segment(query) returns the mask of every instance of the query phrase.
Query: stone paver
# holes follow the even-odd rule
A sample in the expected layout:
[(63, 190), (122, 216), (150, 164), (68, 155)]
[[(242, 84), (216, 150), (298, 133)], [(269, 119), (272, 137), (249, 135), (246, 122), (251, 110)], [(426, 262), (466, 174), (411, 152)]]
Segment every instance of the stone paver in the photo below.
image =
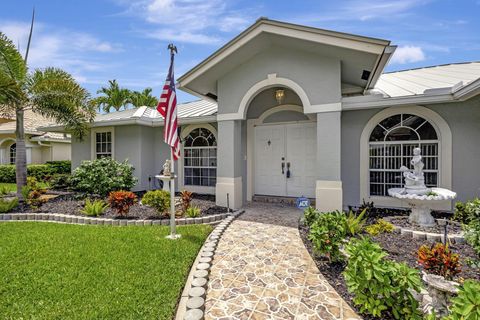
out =
[(205, 319), (361, 319), (332, 288), (319, 271), (303, 244), (297, 228), (300, 211), (294, 208), (268, 204), (255, 204), (247, 205), (244, 213), (228, 227), (218, 243), (210, 272), (205, 305)]

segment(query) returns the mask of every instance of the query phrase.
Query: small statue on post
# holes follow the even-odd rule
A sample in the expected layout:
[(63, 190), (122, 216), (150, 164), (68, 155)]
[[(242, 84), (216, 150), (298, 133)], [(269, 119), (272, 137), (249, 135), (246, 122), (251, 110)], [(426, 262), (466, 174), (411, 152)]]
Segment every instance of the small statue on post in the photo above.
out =
[(164, 164), (163, 167), (163, 175), (166, 176), (171, 176), (171, 160), (167, 159)]

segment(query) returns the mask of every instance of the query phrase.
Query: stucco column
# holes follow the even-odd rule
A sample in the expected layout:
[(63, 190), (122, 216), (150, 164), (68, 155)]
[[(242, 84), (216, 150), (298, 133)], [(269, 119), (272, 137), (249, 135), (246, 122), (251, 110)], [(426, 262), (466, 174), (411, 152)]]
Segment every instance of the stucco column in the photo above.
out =
[(243, 162), (242, 155), (242, 120), (227, 120), (218, 122), (217, 164), (216, 204), (220, 206), (227, 206), (227, 196), (228, 194), (230, 208), (235, 209), (241, 208), (243, 204), (242, 185), (242, 166)]
[(317, 113), (317, 163), (316, 202), (316, 208), (322, 212), (342, 209), (343, 196), (341, 176), (341, 111)]

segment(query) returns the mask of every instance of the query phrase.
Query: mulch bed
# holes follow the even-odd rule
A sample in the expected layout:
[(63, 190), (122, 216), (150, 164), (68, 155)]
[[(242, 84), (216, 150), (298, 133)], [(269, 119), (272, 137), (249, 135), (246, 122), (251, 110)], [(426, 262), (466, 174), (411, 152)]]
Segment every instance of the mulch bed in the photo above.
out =
[[(444, 226), (436, 225), (433, 227), (423, 227), (418, 225), (412, 224), (408, 221), (408, 216), (395, 216), (393, 217), (388, 217), (386, 220), (395, 225), (403, 228), (407, 228), (412, 230), (433, 233), (437, 233), (444, 234)], [(459, 234), (463, 231), (460, 223), (453, 221), (449, 221), (447, 229), (449, 234)]]
[[(44, 213), (55, 213), (75, 215), (80, 216), (85, 216), (80, 212), (84, 207), (85, 201), (83, 195), (73, 194), (64, 194), (50, 200), (39, 207), (40, 208), (33, 209), (25, 205), (18, 208), (18, 212), (33, 213), (39, 212)], [(120, 217), (115, 211), (110, 208), (106, 208), (104, 215), (101, 216), (105, 218), (142, 219), (157, 219), (162, 218), (169, 219), (168, 215), (163, 216), (159, 216), (157, 212), (153, 208), (137, 203), (131, 207), (129, 212), (126, 217)], [(195, 195), (190, 205), (199, 207), (201, 211), (201, 216), (223, 213), (227, 212), (226, 208), (215, 205), (215, 196)], [(181, 211), (178, 205), (176, 207), (177, 211)], [(141, 198), (141, 194), (138, 194), (139, 201)]]
[[(347, 262), (339, 262), (331, 263), (321, 257), (316, 256), (313, 251), (313, 247), (311, 242), (308, 238), (309, 229), (301, 221), (299, 224), (299, 232), (305, 246), (314, 260), (317, 266), (323, 275), (330, 284), (347, 303), (360, 315), (366, 320), (370, 320), (379, 319), (369, 315), (361, 314), (358, 309), (353, 303), (353, 295), (349, 293), (342, 273), (347, 265)], [(421, 245), (425, 244), (430, 245), (432, 244), (424, 240), (413, 239), (409, 236), (392, 233), (385, 233), (371, 238), (375, 241), (389, 254), (387, 258), (399, 262), (405, 262), (411, 267), (421, 270), (421, 268), (416, 261), (416, 254)], [(480, 270), (467, 265), (466, 261), (469, 259), (475, 260), (480, 258), (468, 244), (453, 244), (449, 246), (453, 252), (459, 254), (462, 267), (462, 271), (455, 280), (466, 279), (473, 279), (480, 280)], [(395, 318), (384, 315), (382, 320), (390, 320)], [(442, 217), (442, 215), (437, 215), (436, 218)]]

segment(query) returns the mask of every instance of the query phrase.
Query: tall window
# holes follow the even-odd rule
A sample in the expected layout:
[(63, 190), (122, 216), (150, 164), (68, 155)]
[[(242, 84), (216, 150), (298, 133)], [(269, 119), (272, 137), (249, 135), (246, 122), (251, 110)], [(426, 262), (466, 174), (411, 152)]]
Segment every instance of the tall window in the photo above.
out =
[(96, 132), (95, 135), (95, 158), (97, 159), (105, 157), (112, 157), (112, 132), (108, 131), (109, 132)]
[(204, 128), (199, 128), (192, 130), (185, 140), (184, 147), (184, 185), (202, 186), (206, 186), (210, 187), (215, 186), (216, 182), (217, 152), (217, 143), (215, 137), (212, 132)]
[(378, 123), (371, 133), (369, 141), (369, 192), (370, 196), (387, 196), (389, 188), (398, 188), (403, 187), (404, 183), (403, 176), (399, 169), (402, 165), (411, 168), (410, 161), (415, 147), (421, 148), (423, 160), (425, 164), (425, 182), (428, 187), (437, 187), (439, 178), (439, 142), (436, 130), (429, 122), (421, 117), (410, 114), (399, 114), (389, 117)]
[(16, 143), (14, 143), (10, 146), (9, 151), (10, 164), (15, 164), (16, 160)]

